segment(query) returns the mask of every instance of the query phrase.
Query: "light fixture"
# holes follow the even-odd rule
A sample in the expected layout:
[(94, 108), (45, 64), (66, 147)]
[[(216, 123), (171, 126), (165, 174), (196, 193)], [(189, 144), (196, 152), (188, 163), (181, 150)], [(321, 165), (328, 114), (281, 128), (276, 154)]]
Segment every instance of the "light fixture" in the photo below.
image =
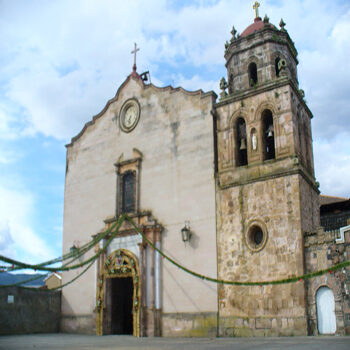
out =
[(181, 233), (183, 242), (185, 242), (185, 243), (189, 241), (191, 237), (191, 233), (189, 223), (188, 221), (185, 221), (185, 226), (181, 229)]
[(74, 243), (71, 248), (70, 246), (70, 252), (71, 254), (75, 254), (76, 253), (78, 249), (75, 245)]

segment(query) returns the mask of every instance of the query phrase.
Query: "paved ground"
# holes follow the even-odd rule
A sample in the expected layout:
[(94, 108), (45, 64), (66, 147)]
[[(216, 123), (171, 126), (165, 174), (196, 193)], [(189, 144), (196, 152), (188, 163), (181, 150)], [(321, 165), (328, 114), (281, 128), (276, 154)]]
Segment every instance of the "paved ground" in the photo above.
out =
[(151, 350), (149, 349), (176, 350), (180, 349), (197, 350), (215, 349), (224, 350), (228, 349), (239, 350), (274, 350), (278, 349), (289, 350), (295, 349), (302, 350), (350, 350), (350, 337), (306, 337), (260, 338), (216, 338), (212, 339), (196, 338), (135, 338), (131, 336), (105, 336), (101, 337), (85, 335), (51, 334), (44, 334), (42, 335), (32, 335), (0, 336), (0, 350), (7, 350), (87, 350), (91, 349), (96, 350), (111, 350), (138, 349)]

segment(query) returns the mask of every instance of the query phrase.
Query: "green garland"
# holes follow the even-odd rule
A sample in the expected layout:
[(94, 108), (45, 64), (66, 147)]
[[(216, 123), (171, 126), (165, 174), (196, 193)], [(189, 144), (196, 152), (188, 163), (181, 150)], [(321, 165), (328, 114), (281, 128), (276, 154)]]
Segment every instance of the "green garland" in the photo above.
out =
[[(94, 256), (80, 264), (61, 268), (54, 271), (54, 272), (61, 271), (66, 271), (77, 268), (82, 267), (85, 265), (89, 264), (80, 274), (70, 281), (56, 288), (54, 288), (49, 290), (60, 289), (64, 287), (64, 286), (68, 285), (73, 282), (88, 270), (92, 266), (95, 261), (107, 248), (118, 233), (121, 225), (124, 221), (126, 215), (122, 215), (116, 222), (116, 223), (112, 225), (110, 229), (109, 229), (100, 236), (103, 238), (110, 234), (110, 237), (102, 249), (99, 250)], [(42, 277), (43, 276), (38, 276), (40, 277), (31, 278), (27, 280), (8, 285), (0, 285), (0, 289), (1, 288), (16, 286), (20, 286), (22, 288), (29, 288), (20, 285)], [(18, 262), (22, 265), (29, 265), (20, 262)], [(48, 268), (44, 271), (51, 271)], [(111, 230), (116, 227), (114, 231)], [(0, 256), (0, 259), (2, 259), (2, 256)], [(41, 264), (36, 266), (43, 265)]]
[[(294, 277), (284, 279), (269, 281), (244, 282), (236, 281), (231, 281), (213, 278), (193, 271), (178, 263), (160, 250), (149, 240), (135, 224), (131, 218), (124, 213), (108, 230), (98, 235), (92, 240), (83, 246), (79, 248), (77, 252), (71, 252), (66, 254), (61, 257), (36, 265), (28, 264), (1, 256), (0, 254), (0, 260), (13, 265), (12, 270), (18, 269), (29, 268), (35, 270), (51, 272), (66, 271), (76, 269), (88, 265), (83, 271), (71, 280), (60, 286), (49, 290), (61, 289), (74, 282), (90, 268), (98, 257), (104, 252), (118, 233), (121, 226), (125, 219), (130, 223), (137, 233), (141, 235), (144, 241), (164, 258), (185, 272), (195, 277), (215, 283), (219, 284), (243, 286), (253, 286), (274, 285), (298, 282), (326, 274), (350, 266), (350, 260), (337, 264), (330, 268)], [(108, 235), (110, 236), (103, 248), (90, 258), (78, 264), (70, 265), (92, 248)], [(1, 285), (0, 288), (16, 286), (35, 280), (42, 277), (42, 275), (38, 277), (36, 276), (25, 281), (18, 282), (10, 285)], [(62, 261), (72, 259), (61, 267), (53, 268), (48, 267), (48, 266), (59, 261)], [(24, 289), (29, 287), (20, 287)]]
[(231, 285), (244, 286), (256, 286), (271, 285), (284, 284), (296, 282), (301, 281), (326, 274), (345, 267), (350, 266), (350, 260), (333, 266), (332, 268), (322, 270), (294, 277), (279, 280), (269, 281), (245, 282), (235, 281), (231, 281), (213, 278), (208, 276), (203, 275), (191, 270), (180, 264), (168, 256), (155, 246), (139, 229), (135, 224), (132, 219), (127, 216), (125, 217), (134, 228), (143, 238), (148, 244), (162, 256), (171, 263), (187, 273), (198, 278), (219, 284)]
[[(55, 272), (73, 270), (82, 267), (86, 265), (97, 258), (102, 252), (101, 250), (89, 259), (77, 264), (68, 266), (66, 264), (59, 267), (49, 267), (43, 263), (36, 265), (25, 263), (0, 255), (0, 260), (13, 265), (12, 270), (21, 269), (29, 269), (41, 271)], [(80, 250), (78, 254), (75, 252), (66, 254), (66, 256), (70, 257), (74, 256), (74, 259), (70, 262), (74, 261), (84, 254), (105, 237), (110, 234), (114, 238), (118, 231), (125, 218), (125, 215), (122, 215), (110, 228), (103, 233), (99, 235), (89, 243), (85, 245), (86, 249)], [(54, 259), (49, 262), (53, 261), (58, 259)], [(90, 247), (88, 249), (86, 247)]]

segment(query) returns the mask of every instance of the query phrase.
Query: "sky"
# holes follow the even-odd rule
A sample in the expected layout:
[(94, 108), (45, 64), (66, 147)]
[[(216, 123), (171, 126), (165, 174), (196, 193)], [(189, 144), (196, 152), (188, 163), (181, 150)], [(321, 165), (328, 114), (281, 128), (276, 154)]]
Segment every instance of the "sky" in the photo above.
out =
[[(254, 19), (253, 0), (128, 0), (0, 0), (0, 254), (24, 261), (35, 263), (61, 255), (66, 144), (80, 131), (86, 122), (99, 113), (131, 72), (133, 61), (131, 53), (135, 41), (140, 48), (137, 60), (138, 72), (150, 71), (152, 83), (158, 86), (181, 86), (190, 90), (219, 91), (219, 80), (225, 75), (224, 42), (230, 39), (233, 24), (240, 34)], [(260, 0), (260, 16), (268, 15), (271, 22), (277, 26), (282, 18), (287, 23), (286, 27), (297, 48), (299, 62), (298, 71), (300, 88), (305, 91), (305, 98), (313, 114), (312, 127), (316, 177), (320, 184), (321, 193), (350, 198), (350, 0)]]

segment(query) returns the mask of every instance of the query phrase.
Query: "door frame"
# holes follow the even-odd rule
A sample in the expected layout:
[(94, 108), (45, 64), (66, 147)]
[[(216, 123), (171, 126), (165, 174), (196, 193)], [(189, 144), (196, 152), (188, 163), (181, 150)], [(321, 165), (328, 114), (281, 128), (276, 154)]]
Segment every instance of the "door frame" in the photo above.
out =
[[(336, 334), (337, 330), (337, 319), (335, 311), (335, 296), (333, 291), (329, 286), (325, 285), (321, 285), (316, 291), (315, 295), (316, 309), (316, 310), (317, 330), (319, 335), (320, 334), (329, 335)], [(318, 293), (319, 293), (321, 289), (326, 289), (332, 293), (333, 299), (333, 311), (335, 323), (335, 331), (332, 333), (321, 333), (319, 327), (319, 313), (322, 312), (318, 309), (322, 308), (322, 306), (321, 304), (319, 308)]]
[(118, 249), (110, 254), (106, 259), (100, 271), (98, 278), (98, 282), (96, 294), (96, 335), (103, 335), (103, 311), (106, 307), (105, 297), (106, 293), (106, 278), (121, 278), (132, 277), (133, 283), (133, 309), (132, 307), (133, 315), (133, 336), (140, 337), (140, 312), (141, 290), (141, 283), (139, 265), (137, 258), (133, 253), (125, 249)]

